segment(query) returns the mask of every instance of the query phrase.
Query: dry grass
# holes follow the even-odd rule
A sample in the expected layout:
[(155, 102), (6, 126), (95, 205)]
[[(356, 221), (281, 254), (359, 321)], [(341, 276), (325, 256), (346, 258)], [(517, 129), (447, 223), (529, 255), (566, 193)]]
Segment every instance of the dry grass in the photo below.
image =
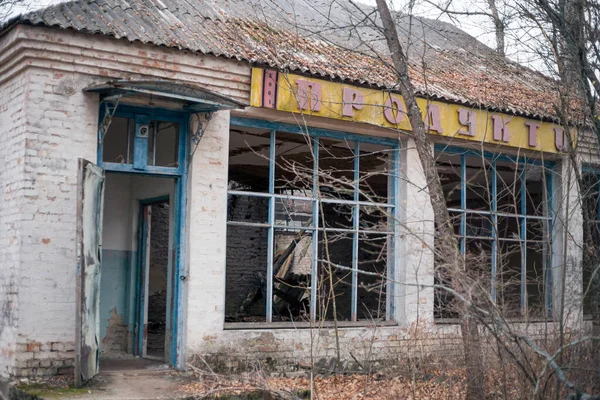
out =
[[(456, 369), (451, 371), (441, 371), (408, 375), (383, 375), (379, 374), (369, 375), (336, 375), (327, 377), (317, 376), (314, 381), (314, 399), (323, 400), (343, 400), (366, 399), (380, 400), (413, 399), (464, 399), (466, 391), (464, 370)], [(254, 391), (265, 391), (273, 393), (276, 399), (279, 395), (283, 398), (304, 398), (310, 391), (310, 380), (306, 377), (265, 377), (257, 373), (233, 377), (215, 376), (205, 375), (199, 376), (198, 382), (188, 384), (181, 388), (183, 392), (202, 398), (208, 396), (223, 397), (248, 393)], [(489, 378), (490, 398), (519, 398), (517, 385), (506, 391), (502, 384), (501, 375), (493, 372), (488, 374)]]

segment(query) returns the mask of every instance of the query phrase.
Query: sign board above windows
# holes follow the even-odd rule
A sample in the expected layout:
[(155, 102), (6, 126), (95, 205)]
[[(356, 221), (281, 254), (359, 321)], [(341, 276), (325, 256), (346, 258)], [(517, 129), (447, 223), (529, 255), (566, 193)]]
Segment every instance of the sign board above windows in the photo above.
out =
[[(382, 90), (363, 88), (342, 83), (310, 78), (268, 69), (253, 68), (252, 73), (251, 106), (269, 108), (283, 111), (348, 121), (367, 123), (390, 128), (395, 128), (407, 131), (411, 130), (404, 101), (400, 95)], [(553, 153), (567, 150), (567, 137), (560, 125), (499, 113), (495, 113), (462, 105), (452, 104), (419, 98), (418, 102), (426, 125), (432, 134), (494, 144)]]

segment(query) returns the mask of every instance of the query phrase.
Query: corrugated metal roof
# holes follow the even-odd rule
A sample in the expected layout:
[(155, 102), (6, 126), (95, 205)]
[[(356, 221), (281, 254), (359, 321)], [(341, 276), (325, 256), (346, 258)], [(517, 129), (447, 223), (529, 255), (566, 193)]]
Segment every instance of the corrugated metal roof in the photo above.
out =
[[(381, 34), (367, 19), (377, 17), (372, 8), (365, 6), (359, 9), (349, 3), (338, 0), (75, 0), (20, 16), (18, 22), (69, 29), (158, 45), (172, 47), (243, 60), (259, 65), (266, 65), (283, 70), (300, 72), (317, 76), (392, 89), (396, 81), (393, 70), (388, 65), (387, 48)], [(517, 114), (553, 118), (556, 101), (554, 82), (541, 74), (497, 56), (495, 52), (454, 26), (440, 21), (397, 15), (398, 30), (409, 55), (412, 77), (419, 92), (443, 100), (481, 106)]]

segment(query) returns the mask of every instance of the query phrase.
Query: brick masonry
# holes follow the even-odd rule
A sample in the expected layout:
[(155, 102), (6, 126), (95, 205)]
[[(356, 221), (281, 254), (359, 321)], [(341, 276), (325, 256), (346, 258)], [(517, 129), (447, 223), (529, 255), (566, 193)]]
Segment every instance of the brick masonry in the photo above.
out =
[[(40, 345), (40, 351), (35, 353), (23, 351), (29, 343), (64, 343), (66, 347), (72, 346), (75, 330), (75, 216), (77, 157), (96, 161), (96, 140), (99, 106), (98, 95), (83, 92), (84, 87), (113, 78), (132, 78), (146, 76), (180, 79), (204, 83), (206, 87), (239, 98), (246, 98), (249, 92), (249, 68), (234, 61), (219, 64), (209, 58), (141, 45), (135, 52), (128, 42), (95, 36), (90, 46), (91, 36), (50, 29), (19, 26), (0, 38), (0, 118), (1, 162), (0, 224), (2, 230), (0, 252), (0, 293), (2, 314), (0, 318), (0, 376), (40, 375), (69, 372), (74, 356), (73, 350), (51, 351)], [(38, 358), (56, 362), (36, 362)]]
[[(226, 274), (226, 315), (235, 315), (247, 295), (258, 282), (257, 273), (266, 276), (267, 260), (267, 228), (230, 226), (227, 230), (227, 253), (226, 264), (228, 268)], [(233, 196), (228, 199), (228, 218), (233, 221), (262, 222), (267, 220), (268, 208), (268, 198)], [(264, 301), (259, 301), (248, 311), (248, 315), (265, 316)]]
[(22, 197), (28, 194), (28, 183), (24, 181), (24, 169), (25, 143), (27, 95), (28, 78), (27, 74), (20, 74), (5, 81), (0, 87), (0, 123), (0, 186), (0, 270), (0, 374), (5, 376), (14, 372), (15, 368), (16, 342), (18, 323), (18, 301), (20, 277), (19, 271), (21, 246), (21, 222), (22, 216), (19, 205)]
[(68, 375), (73, 374), (74, 358), (74, 342), (48, 342), (44, 343), (36, 342), (20, 343), (17, 348), (18, 352), (16, 357), (18, 368), (17, 375), (22, 376), (39, 376)]

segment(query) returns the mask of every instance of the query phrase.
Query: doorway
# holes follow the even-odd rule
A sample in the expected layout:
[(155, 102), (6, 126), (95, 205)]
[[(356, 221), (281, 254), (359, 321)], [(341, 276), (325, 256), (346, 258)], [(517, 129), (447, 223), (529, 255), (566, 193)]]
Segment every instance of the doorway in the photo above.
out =
[(173, 301), (175, 290), (176, 257), (179, 240), (175, 227), (178, 213), (176, 198), (178, 183), (177, 178), (159, 177), (128, 173), (106, 172), (103, 229), (102, 269), (100, 291), (100, 345), (101, 357), (106, 359), (144, 357), (172, 364), (173, 332)]
[(141, 216), (138, 230), (141, 234), (139, 244), (140, 263), (137, 269), (140, 271), (141, 293), (138, 299), (138, 305), (140, 318), (139, 323), (143, 328), (139, 330), (140, 335), (138, 353), (145, 357), (160, 360), (165, 360), (166, 338), (167, 306), (170, 293), (168, 289), (169, 275), (170, 241), (170, 202), (168, 197), (144, 200), (140, 202), (140, 208)]

